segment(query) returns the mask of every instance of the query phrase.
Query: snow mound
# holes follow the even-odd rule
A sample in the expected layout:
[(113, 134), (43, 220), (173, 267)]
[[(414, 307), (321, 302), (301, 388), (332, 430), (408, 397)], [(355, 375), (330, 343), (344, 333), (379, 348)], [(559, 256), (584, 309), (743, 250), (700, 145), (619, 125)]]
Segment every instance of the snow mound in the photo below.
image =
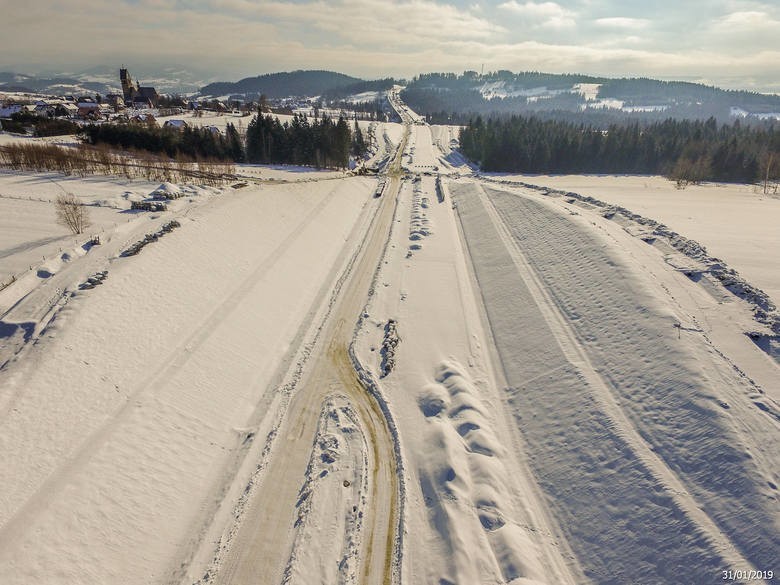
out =
[(432, 525), (450, 553), (450, 561), (438, 578), (438, 583), (472, 583), (483, 582), (477, 568), (489, 564), (494, 566), (495, 577), (506, 583), (541, 583), (542, 573), (536, 560), (538, 552), (531, 536), (515, 522), (509, 487), (511, 483), (505, 462), (506, 450), (498, 443), (478, 388), (459, 363), (452, 361), (442, 361), (435, 369), (435, 382), (424, 385), (418, 396), (418, 404), (427, 421), (425, 442), (429, 450), (420, 468), (420, 482)]
[(174, 199), (182, 197), (184, 194), (179, 186), (168, 182), (163, 182), (149, 194), (149, 197), (156, 199)]

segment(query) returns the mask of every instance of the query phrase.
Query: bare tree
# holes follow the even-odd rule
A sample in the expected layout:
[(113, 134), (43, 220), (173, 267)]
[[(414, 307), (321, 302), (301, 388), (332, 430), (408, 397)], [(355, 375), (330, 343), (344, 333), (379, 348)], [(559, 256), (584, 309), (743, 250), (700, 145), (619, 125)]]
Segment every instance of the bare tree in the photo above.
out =
[(710, 163), (706, 156), (701, 156), (695, 159), (684, 156), (680, 156), (669, 175), (669, 179), (676, 181), (676, 187), (679, 189), (684, 189), (690, 184), (699, 185), (710, 172)]
[(83, 205), (73, 193), (58, 194), (55, 204), (57, 219), (58, 223), (68, 228), (75, 234), (79, 234), (83, 233), (85, 229), (91, 225), (87, 207)]
[(761, 168), (763, 176), (763, 193), (768, 195), (770, 188), (770, 181), (774, 182), (774, 192), (777, 193), (777, 180), (780, 176), (780, 172), (775, 167), (774, 163), (776, 158), (780, 158), (777, 153), (770, 151), (763, 154), (761, 162)]

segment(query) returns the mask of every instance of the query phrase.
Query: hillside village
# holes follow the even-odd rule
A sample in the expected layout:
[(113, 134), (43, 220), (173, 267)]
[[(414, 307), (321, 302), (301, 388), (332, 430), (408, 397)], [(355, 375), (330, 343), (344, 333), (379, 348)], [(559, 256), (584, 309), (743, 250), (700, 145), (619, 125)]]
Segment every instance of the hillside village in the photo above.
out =
[[(69, 122), (77, 126), (106, 122), (124, 122), (147, 126), (158, 126), (158, 118), (166, 118), (186, 113), (191, 115), (250, 114), (259, 110), (288, 114), (298, 113), (315, 114), (320, 110), (320, 103), (316, 98), (291, 96), (269, 99), (259, 95), (253, 100), (238, 95), (213, 98), (209, 96), (169, 94), (159, 94), (155, 87), (142, 85), (124, 66), (118, 70), (121, 90), (108, 93), (55, 95), (20, 91), (0, 91), (0, 130), (24, 134), (46, 135), (36, 124), (41, 119)], [(189, 124), (184, 120), (165, 120), (161, 125), (182, 131)], [(223, 132), (218, 125), (208, 127), (215, 133)]]

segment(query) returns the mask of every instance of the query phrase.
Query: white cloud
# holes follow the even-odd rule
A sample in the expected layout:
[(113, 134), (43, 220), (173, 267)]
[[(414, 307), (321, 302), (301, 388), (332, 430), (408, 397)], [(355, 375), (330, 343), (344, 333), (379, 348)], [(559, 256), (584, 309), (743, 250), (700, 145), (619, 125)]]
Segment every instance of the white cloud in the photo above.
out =
[(760, 11), (737, 11), (726, 15), (718, 19), (714, 22), (713, 28), (721, 32), (729, 33), (754, 32), (776, 32), (780, 33), (780, 20), (774, 19), (771, 15), (766, 12)]
[(763, 11), (765, 12), (778, 9), (775, 4), (770, 4), (756, 0), (725, 0), (724, 7), (727, 12), (756, 11)]
[[(335, 2), (314, 1), (294, 4), (278, 1), (255, 3), (244, 0), (223, 0), (220, 5), (237, 15), (294, 27), (298, 29), (303, 26), (328, 33), (331, 37), (328, 42), (337, 42), (337, 37), (352, 43), (392, 43), (408, 46), (417, 46), (430, 41), (455, 36), (472, 39), (488, 38), (505, 32), (501, 26), (450, 5), (442, 4), (429, 0), (403, 0), (399, 2), (389, 2), (382, 0), (342, 0)], [(297, 36), (303, 36), (306, 30), (296, 30)]]
[(497, 6), (498, 8), (529, 21), (535, 26), (556, 29), (575, 27), (576, 23), (575, 18), (575, 13), (554, 2), (545, 2), (539, 3), (528, 1), (521, 4), (516, 0), (509, 0)]
[(610, 17), (606, 18), (599, 18), (594, 21), (596, 25), (606, 28), (625, 29), (641, 29), (647, 27), (650, 21), (646, 19), (631, 18), (625, 17)]
[(499, 8), (521, 14), (531, 16), (537, 18), (542, 18), (563, 17), (572, 13), (556, 3), (552, 2), (537, 3), (528, 1), (521, 4), (515, 0), (509, 0), (499, 5)]

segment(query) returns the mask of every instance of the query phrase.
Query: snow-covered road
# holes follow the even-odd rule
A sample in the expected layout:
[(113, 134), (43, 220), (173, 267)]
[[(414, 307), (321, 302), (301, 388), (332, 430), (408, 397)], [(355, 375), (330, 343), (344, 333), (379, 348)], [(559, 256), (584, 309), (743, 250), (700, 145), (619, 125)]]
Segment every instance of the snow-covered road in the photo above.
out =
[[(308, 583), (312, 572), (327, 559), (338, 564), (333, 583), (385, 583), (393, 576), (394, 540), (399, 514), (398, 490), (393, 441), (381, 411), (358, 379), (348, 353), (356, 321), (365, 303), (393, 216), (398, 180), (392, 179), (364, 241), (338, 293), (301, 382), (296, 390), (274, 443), (278, 443), (263, 474), (262, 484), (243, 514), (238, 532), (220, 565), (215, 583)], [(337, 491), (319, 502), (338, 518), (346, 518), (349, 535), (335, 534), (335, 543), (321, 537), (322, 524), (303, 526), (297, 512), (311, 496), (302, 482), (316, 439), (321, 406), (333, 396), (344, 396), (356, 414), (355, 424), (366, 439), (367, 474), (364, 489), (342, 503)], [(346, 467), (342, 490), (361, 483), (360, 475)], [(351, 540), (360, 551), (359, 558), (351, 558), (349, 548), (340, 545)], [(315, 560), (303, 564), (304, 554), (312, 556)], [(358, 521), (358, 503), (365, 508)], [(307, 530), (300, 538), (296, 533)]]

